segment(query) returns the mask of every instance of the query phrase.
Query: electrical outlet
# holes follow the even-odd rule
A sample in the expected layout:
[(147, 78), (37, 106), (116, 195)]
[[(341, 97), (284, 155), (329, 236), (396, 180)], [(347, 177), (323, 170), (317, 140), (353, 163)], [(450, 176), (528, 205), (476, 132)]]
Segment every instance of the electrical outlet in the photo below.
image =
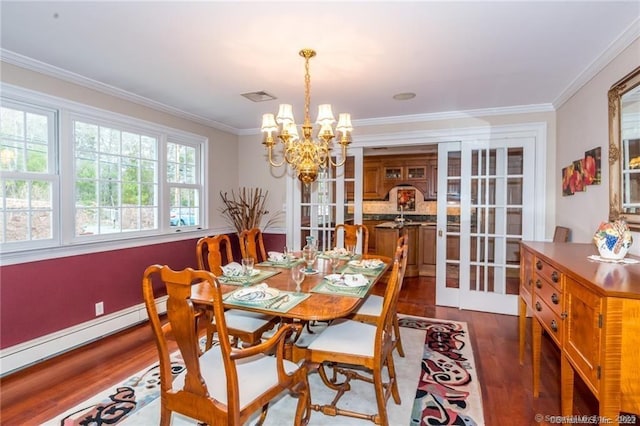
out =
[(98, 316), (103, 315), (104, 313), (104, 304), (102, 301), (95, 304), (95, 315)]

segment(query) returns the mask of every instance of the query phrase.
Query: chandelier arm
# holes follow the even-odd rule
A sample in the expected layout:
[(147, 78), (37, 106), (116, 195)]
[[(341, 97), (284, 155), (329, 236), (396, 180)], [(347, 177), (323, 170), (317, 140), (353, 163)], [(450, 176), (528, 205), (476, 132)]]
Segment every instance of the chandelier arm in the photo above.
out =
[(283, 157), (282, 161), (278, 163), (273, 161), (272, 148), (270, 145), (268, 148), (268, 155), (269, 163), (274, 167), (280, 167), (285, 164), (286, 159), (287, 158)]
[(346, 162), (347, 157), (346, 153), (347, 149), (346, 145), (342, 145), (342, 159), (341, 161), (337, 163), (333, 161), (331, 156), (330, 155), (328, 156), (330, 164), (334, 166), (335, 167), (339, 167), (345, 164)]

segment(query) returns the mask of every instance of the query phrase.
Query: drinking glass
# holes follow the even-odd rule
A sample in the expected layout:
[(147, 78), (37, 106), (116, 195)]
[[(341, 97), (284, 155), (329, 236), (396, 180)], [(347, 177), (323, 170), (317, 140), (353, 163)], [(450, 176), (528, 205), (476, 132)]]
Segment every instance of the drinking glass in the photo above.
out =
[(354, 257), (355, 253), (355, 245), (348, 245), (345, 247), (348, 252), (350, 257)]
[(333, 253), (330, 257), (331, 267), (332, 265), (332, 270), (334, 273), (336, 269), (340, 262), (340, 257), (337, 253)]
[(243, 258), (241, 262), (242, 262), (242, 265), (243, 275), (250, 277), (252, 274), (254, 266), (254, 260), (251, 256), (247, 258)]
[(304, 269), (300, 267), (296, 266), (295, 266), (291, 268), (291, 276), (292, 280), (296, 283), (296, 292), (301, 292), (300, 284), (304, 281), (305, 277)]
[(289, 246), (284, 246), (283, 252), (287, 261), (289, 262), (293, 260), (294, 259), (294, 255), (293, 248)]

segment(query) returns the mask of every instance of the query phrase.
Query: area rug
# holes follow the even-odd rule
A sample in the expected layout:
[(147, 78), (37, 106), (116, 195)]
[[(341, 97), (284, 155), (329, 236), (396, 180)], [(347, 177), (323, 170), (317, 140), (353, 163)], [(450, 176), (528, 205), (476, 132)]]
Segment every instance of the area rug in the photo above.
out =
[(484, 425), (481, 390), (477, 375), (468, 329), (466, 323), (406, 316), (402, 316), (399, 322), (402, 327), (411, 327), (427, 330), (420, 376), (412, 409), (410, 425), (458, 425), (463, 426)]
[[(466, 324), (425, 318), (401, 316), (401, 334), (406, 357), (394, 356), (402, 404), (397, 406), (391, 398), (387, 406), (390, 425), (483, 425), (482, 400), (475, 370)], [(158, 424), (160, 407), (158, 367), (153, 365), (123, 382), (94, 396), (76, 407), (44, 423), (46, 425), (110, 425), (149, 426)], [(372, 385), (355, 380), (352, 384), (352, 390), (340, 401), (344, 408), (373, 413), (377, 411)], [(297, 400), (285, 393), (271, 404), (265, 425), (274, 426), (292, 424)], [(324, 425), (341, 426), (373, 424), (367, 421), (345, 417), (331, 417), (313, 411), (309, 425)], [(315, 372), (309, 378), (313, 403), (329, 403), (335, 395), (323, 385)], [(172, 425), (198, 425), (196, 421), (174, 413)], [(174, 374), (179, 374), (183, 368), (180, 357), (176, 355), (172, 360), (174, 364)]]

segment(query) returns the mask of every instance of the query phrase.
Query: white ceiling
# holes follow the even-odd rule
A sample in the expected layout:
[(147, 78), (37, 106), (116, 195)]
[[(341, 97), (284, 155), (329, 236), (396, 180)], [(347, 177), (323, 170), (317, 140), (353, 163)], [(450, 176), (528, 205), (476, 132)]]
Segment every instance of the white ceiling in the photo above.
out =
[[(542, 1), (296, 2), (177, 2), (155, 1), (128, 2), (46, 1), (1, 1), (1, 46), (2, 60), (110, 91), (237, 133), (250, 133), (259, 127), (262, 113), (276, 112), (278, 103), (293, 103), (298, 122), (303, 118), (304, 85), (304, 62), (297, 52), (304, 47), (314, 48), (319, 54), (311, 60), (311, 119), (319, 103), (333, 103), (334, 113), (351, 112), (355, 124), (398, 121), (400, 116), (415, 115), (426, 116), (482, 109), (509, 111), (556, 108), (622, 49), (640, 35), (640, 1)], [(279, 99), (255, 104), (241, 96), (242, 92), (266, 91)], [(413, 91), (418, 96), (408, 101), (392, 100), (393, 94)]]

